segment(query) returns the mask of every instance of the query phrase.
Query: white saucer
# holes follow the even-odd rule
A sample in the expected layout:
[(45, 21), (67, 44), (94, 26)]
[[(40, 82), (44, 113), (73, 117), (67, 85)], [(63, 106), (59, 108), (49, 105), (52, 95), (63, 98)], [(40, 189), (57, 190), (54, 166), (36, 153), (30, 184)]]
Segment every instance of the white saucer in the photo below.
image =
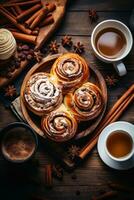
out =
[(133, 167), (134, 167), (134, 156), (129, 160), (127, 162), (123, 162), (123, 163), (112, 160), (113, 159), (109, 157), (106, 152), (104, 146), (104, 142), (106, 137), (108, 133), (118, 130), (123, 130), (132, 134), (134, 139), (134, 125), (133, 125), (130, 123), (122, 121), (118, 121), (120, 122), (115, 122), (109, 125), (105, 128), (104, 129), (100, 135), (98, 141), (97, 147), (99, 155), (103, 162), (110, 167), (114, 169), (121, 170), (127, 170)]

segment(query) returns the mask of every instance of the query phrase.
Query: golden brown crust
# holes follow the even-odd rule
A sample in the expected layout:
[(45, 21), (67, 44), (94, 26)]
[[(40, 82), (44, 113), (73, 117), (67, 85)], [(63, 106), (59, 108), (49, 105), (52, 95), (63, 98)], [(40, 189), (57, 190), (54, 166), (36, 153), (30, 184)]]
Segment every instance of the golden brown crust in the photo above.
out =
[(54, 110), (61, 105), (63, 97), (62, 96), (62, 92), (61, 88), (49, 74), (43, 72), (39, 72), (32, 75), (26, 84), (24, 95), (24, 101), (28, 109), (35, 114), (39, 116), (45, 115)]
[(82, 57), (77, 54), (73, 53), (66, 53), (58, 58), (53, 65), (51, 70), (51, 74), (57, 77), (58, 81), (63, 87), (63, 93), (67, 93), (69, 91), (73, 89), (71, 88), (78, 87), (82, 84), (88, 80), (89, 76), (89, 68), (86, 62)]
[(41, 125), (43, 130), (48, 138), (57, 142), (64, 142), (72, 138), (76, 134), (77, 128), (77, 122), (73, 116), (72, 116), (70, 112), (69, 113), (63, 104), (62, 103), (61, 107), (56, 110), (52, 112), (47, 116), (42, 118)]
[(101, 112), (103, 108), (104, 104), (104, 102), (101, 91), (100, 90), (96, 85), (89, 82), (85, 82), (80, 88), (76, 89), (72, 92), (69, 93), (65, 96), (64, 101), (65, 104), (69, 109), (75, 117), (77, 120), (82, 121), (92, 120), (98, 116)]

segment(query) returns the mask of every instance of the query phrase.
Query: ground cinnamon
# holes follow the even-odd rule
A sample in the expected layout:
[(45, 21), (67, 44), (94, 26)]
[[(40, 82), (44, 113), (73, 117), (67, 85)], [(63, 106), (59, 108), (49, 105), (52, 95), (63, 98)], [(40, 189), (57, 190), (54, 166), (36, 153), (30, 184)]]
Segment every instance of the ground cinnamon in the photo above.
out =
[(31, 7), (23, 12), (19, 15), (16, 17), (16, 20), (19, 22), (23, 21), (25, 19), (31, 14), (35, 12), (41, 8), (43, 6), (41, 4), (37, 4), (35, 5), (32, 7)]
[(36, 44), (36, 41), (37, 37), (32, 35), (29, 35), (17, 32), (11, 31), (14, 37), (19, 40), (34, 44)]

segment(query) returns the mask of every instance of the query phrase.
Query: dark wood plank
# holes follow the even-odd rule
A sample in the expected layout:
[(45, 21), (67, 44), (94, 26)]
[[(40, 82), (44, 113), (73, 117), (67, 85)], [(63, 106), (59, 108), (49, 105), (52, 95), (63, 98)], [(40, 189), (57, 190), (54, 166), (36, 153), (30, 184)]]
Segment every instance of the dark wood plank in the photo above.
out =
[(84, 10), (86, 11), (90, 9), (94, 9), (98, 11), (110, 11), (117, 10), (115, 11), (128, 10), (132, 10), (134, 7), (134, 1), (130, 0), (125, 1), (121, 0), (107, 0), (109, 1), (101, 0), (96, 0), (98, 1), (92, 0), (72, 0), (74, 1), (70, 1), (70, 5), (68, 9), (70, 10), (74, 10), (78, 11), (80, 10)]
[[(35, 194), (38, 196), (43, 196), (49, 200), (82, 200), (86, 199), (91, 200), (91, 197), (99, 194), (104, 191), (109, 191), (108, 182), (111, 181), (115, 183), (119, 183), (125, 186), (134, 187), (132, 180), (134, 179), (134, 170), (130, 170), (125, 172), (121, 172), (113, 170), (107, 167), (100, 159), (96, 147), (83, 163), (74, 172), (77, 176), (76, 180), (72, 180), (72, 175), (65, 172), (63, 181), (54, 180), (54, 186), (51, 191), (45, 188), (44, 184), (39, 185), (28, 181), (28, 177), (31, 173), (34, 179), (40, 170), (40, 172), (43, 179), (44, 174), (44, 165), (53, 161), (44, 148), (42, 140), (39, 140), (39, 148), (36, 157), (40, 161), (40, 166), (35, 170), (33, 165), (30, 165), (30, 168), (26, 167), (21, 171), (18, 172), (23, 174), (25, 181), (23, 182), (16, 182), (13, 177), (16, 177), (16, 170), (10, 170), (15, 167), (5, 161), (0, 154), (0, 191), (2, 199), (7, 200), (30, 200), (30, 196)], [(79, 41), (85, 45), (86, 51), (83, 55), (89, 63), (97, 66), (104, 76), (108, 74), (116, 74), (111, 64), (106, 64), (96, 59), (93, 53), (90, 42), (90, 35), (95, 25), (102, 20), (111, 18), (120, 20), (128, 25), (128, 21), (131, 9), (134, 8), (134, 2), (130, 0), (125, 1), (121, 0), (111, 0), (107, 1), (103, 0), (75, 0), (70, 2), (67, 13), (64, 20), (57, 33), (59, 35), (51, 39), (57, 39), (58, 43), (61, 39), (61, 36), (66, 34), (70, 35), (74, 35), (72, 38), (75, 43)], [(128, 73), (127, 75), (119, 79), (119, 83), (114, 87), (108, 89), (109, 97), (109, 103), (108, 108), (112, 106), (113, 104), (121, 95), (134, 81), (134, 49), (132, 49), (131, 53), (123, 60), (127, 67)], [(13, 114), (0, 103), (1, 118), (0, 123), (0, 128), (13, 121), (17, 121)], [(134, 103), (125, 112), (120, 119), (129, 122), (134, 123)], [(91, 24), (88, 18), (88, 9), (97, 9), (99, 15), (99, 19), (97, 23)], [(126, 199), (133, 200), (133, 195), (126, 193), (119, 193), (119, 198), (113, 198), (114, 200), (121, 199), (119, 200)], [(76, 191), (80, 191), (80, 195), (76, 195)], [(60, 51), (66, 51), (61, 46)], [(17, 170), (19, 167), (14, 168)]]
[[(98, 60), (95, 56), (93, 52), (93, 50), (91, 46), (90, 36), (71, 36), (72, 38), (73, 43), (76, 44), (78, 42), (80, 42), (84, 44), (85, 49), (85, 53), (83, 55), (87, 60), (88, 61), (93, 64), (97, 65), (98, 68), (103, 70), (110, 71), (112, 70), (112, 72), (114, 71), (112, 65), (110, 64), (105, 64), (105, 63)], [(134, 70), (134, 46), (130, 52), (130, 54), (124, 59), (124, 63), (129, 67), (127, 67), (128, 71), (130, 71)], [(67, 49), (62, 47), (61, 42), (63, 36), (57, 36), (50, 39), (54, 40), (55, 38), (60, 45), (59, 49), (59, 53), (62, 52), (67, 52), (68, 50), (72, 52), (74, 51), (73, 48), (73, 46), (71, 49)]]
[[(62, 35), (67, 34), (76, 36), (90, 36), (92, 31), (93, 31), (94, 27), (100, 22), (104, 20), (110, 19), (114, 19), (119, 20), (123, 22), (127, 25), (129, 25), (129, 20), (131, 12), (130, 11), (122, 12), (116, 12), (112, 11), (108, 12), (98, 12), (99, 19), (94, 23), (91, 24), (88, 14), (88, 12), (82, 12), (84, 11), (78, 12), (72, 12), (72, 11), (67, 13), (63, 22), (60, 29), (59, 30), (56, 34), (58, 35)], [(66, 24), (66, 26), (63, 25)]]

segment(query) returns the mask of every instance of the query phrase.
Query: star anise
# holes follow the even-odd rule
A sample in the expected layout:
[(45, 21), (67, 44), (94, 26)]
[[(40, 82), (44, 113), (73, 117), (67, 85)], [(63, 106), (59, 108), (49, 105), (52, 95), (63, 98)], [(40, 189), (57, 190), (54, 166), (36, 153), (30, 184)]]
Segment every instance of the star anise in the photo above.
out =
[(34, 57), (38, 63), (42, 61), (43, 57), (43, 54), (39, 51), (41, 50), (35, 50), (33, 54), (34, 54)]
[(73, 145), (69, 147), (68, 151), (68, 155), (73, 161), (75, 157), (79, 154), (80, 148), (78, 146), (74, 145)]
[(12, 67), (11, 65), (8, 69), (9, 74), (10, 73), (13, 73), (14, 72), (16, 68), (14, 64)]
[(12, 98), (13, 97), (17, 95), (17, 93), (16, 89), (14, 85), (9, 85), (5, 90), (5, 96), (8, 97)]
[(71, 47), (73, 43), (72, 40), (72, 38), (71, 37), (66, 35), (66, 36), (63, 37), (61, 41), (62, 41), (62, 46), (65, 47)]
[(64, 179), (63, 178), (63, 168), (59, 165), (53, 165), (52, 168), (52, 175), (56, 178), (60, 180)]
[(98, 18), (98, 14), (97, 14), (96, 10), (91, 9), (88, 11), (89, 15), (89, 16), (91, 23), (96, 22)]
[(11, 79), (13, 76), (14, 75), (10, 72), (7, 72), (5, 76), (7, 79)]
[(85, 48), (83, 44), (79, 42), (78, 41), (76, 45), (74, 45), (74, 52), (80, 54), (82, 54), (85, 50)]
[(49, 53), (50, 51), (53, 55), (54, 54), (58, 53), (59, 46), (61, 46), (57, 43), (56, 39), (55, 41), (51, 41), (51, 43), (49, 45)]
[(105, 79), (107, 84), (107, 85), (111, 87), (111, 86), (115, 86), (118, 81), (118, 79), (116, 79), (114, 75), (109, 76), (111, 75), (107, 75)]

